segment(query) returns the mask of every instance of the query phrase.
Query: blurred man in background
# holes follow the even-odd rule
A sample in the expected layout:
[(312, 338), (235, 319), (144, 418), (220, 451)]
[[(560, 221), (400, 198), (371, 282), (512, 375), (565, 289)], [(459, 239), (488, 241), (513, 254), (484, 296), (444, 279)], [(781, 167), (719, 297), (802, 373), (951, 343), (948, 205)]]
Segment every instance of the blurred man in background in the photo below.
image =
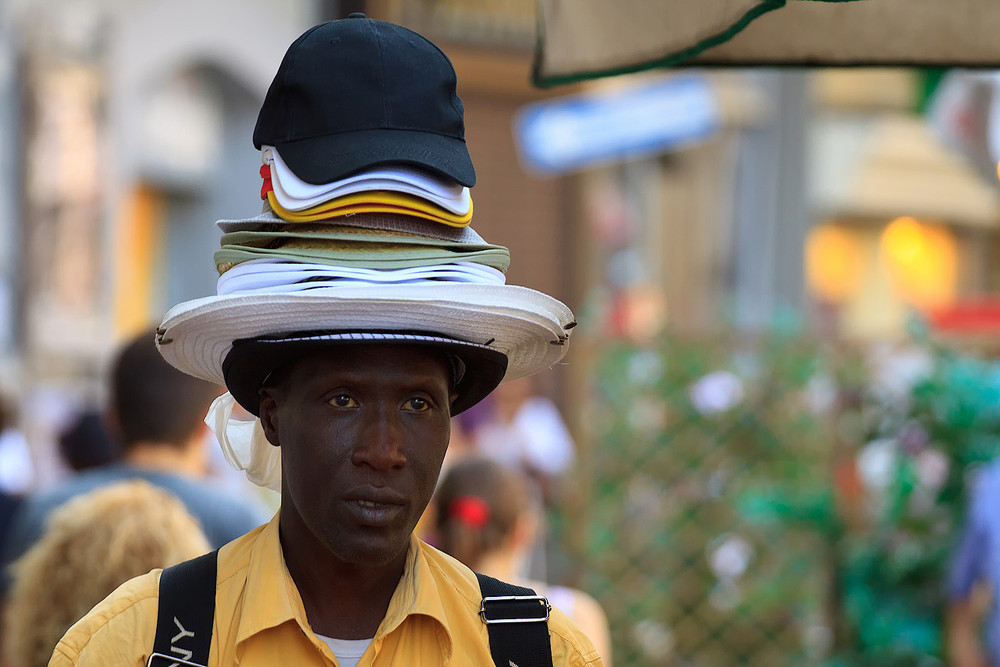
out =
[(41, 536), (48, 513), (73, 497), (121, 480), (141, 479), (167, 490), (182, 501), (200, 523), (211, 545), (218, 547), (256, 527), (268, 518), (264, 508), (221, 491), (204, 481), (207, 465), (205, 416), (212, 401), (222, 390), (217, 386), (182, 373), (165, 362), (154, 346), (154, 332), (150, 330), (135, 337), (119, 351), (111, 372), (111, 429), (120, 441), (122, 460), (109, 465), (90, 468), (47, 490), (27, 496), (15, 514), (2, 550), (4, 568), (23, 554)]

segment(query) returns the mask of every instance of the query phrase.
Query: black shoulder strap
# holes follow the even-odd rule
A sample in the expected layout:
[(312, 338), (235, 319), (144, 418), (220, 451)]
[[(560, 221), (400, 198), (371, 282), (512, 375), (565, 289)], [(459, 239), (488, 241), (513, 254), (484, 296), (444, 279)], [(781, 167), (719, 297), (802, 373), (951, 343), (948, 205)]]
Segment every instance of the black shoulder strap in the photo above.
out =
[(531, 589), (509, 584), (476, 572), (483, 598), (480, 614), (488, 629), (491, 654), (497, 667), (552, 667), (553, 663), (547, 623), (551, 607), (543, 596), (539, 596)]
[(156, 633), (152, 652), (147, 663), (147, 667), (176, 667), (196, 665), (203, 667), (208, 664), (213, 630), (218, 550), (164, 569), (159, 582), (159, 600)]

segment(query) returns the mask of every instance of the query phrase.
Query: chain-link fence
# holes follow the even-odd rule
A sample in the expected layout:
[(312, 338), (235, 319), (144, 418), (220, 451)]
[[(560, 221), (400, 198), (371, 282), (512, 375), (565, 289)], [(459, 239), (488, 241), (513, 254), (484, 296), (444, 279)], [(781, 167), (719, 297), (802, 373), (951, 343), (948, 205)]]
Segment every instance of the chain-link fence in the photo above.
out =
[[(967, 378), (954, 381), (955, 358), (925, 348), (922, 375), (895, 368), (882, 375), (903, 379), (895, 394), (886, 391), (876, 369), (856, 351), (830, 348), (787, 335), (748, 342), (724, 337), (708, 341), (668, 339), (654, 346), (614, 345), (605, 347), (593, 375), (592, 399), (583, 412), (589, 454), (568, 498), (573, 511), (554, 516), (554, 530), (572, 557), (565, 563), (579, 585), (599, 599), (610, 620), (616, 666), (841, 665), (940, 664), (941, 578), (962, 509), (964, 476), (969, 464), (992, 457), (997, 450), (999, 392), (962, 393), (961, 386), (1000, 376), (989, 363), (965, 359)], [(946, 464), (936, 477), (922, 474), (929, 457)], [(953, 419), (980, 406), (978, 423)], [(872, 463), (885, 442), (894, 459)]]

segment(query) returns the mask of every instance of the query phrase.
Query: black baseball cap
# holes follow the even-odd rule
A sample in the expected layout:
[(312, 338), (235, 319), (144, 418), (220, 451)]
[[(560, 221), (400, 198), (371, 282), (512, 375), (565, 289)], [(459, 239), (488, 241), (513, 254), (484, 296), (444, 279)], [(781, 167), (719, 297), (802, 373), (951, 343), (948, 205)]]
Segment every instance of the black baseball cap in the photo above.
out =
[(346, 19), (330, 21), (311, 28), (290, 45), (266, 94), (253, 135), (254, 146), (273, 145), (296, 176), (311, 184), (329, 183), (369, 167), (389, 163), (401, 163), (427, 169), (471, 188), (475, 183), (475, 173), (464, 137), (464, 110), (456, 89), (457, 80), (451, 62), (438, 47), (410, 29), (355, 13)]

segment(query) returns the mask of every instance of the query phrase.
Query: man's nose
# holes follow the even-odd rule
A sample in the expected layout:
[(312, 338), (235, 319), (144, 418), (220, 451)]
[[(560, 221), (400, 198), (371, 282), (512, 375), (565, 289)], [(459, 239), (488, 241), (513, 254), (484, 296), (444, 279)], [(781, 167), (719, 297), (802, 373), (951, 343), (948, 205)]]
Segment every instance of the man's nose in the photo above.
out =
[(393, 410), (384, 406), (379, 406), (365, 411), (359, 439), (355, 446), (352, 459), (355, 465), (367, 465), (376, 470), (389, 470), (403, 466), (406, 461), (403, 439), (403, 433), (398, 414)]

